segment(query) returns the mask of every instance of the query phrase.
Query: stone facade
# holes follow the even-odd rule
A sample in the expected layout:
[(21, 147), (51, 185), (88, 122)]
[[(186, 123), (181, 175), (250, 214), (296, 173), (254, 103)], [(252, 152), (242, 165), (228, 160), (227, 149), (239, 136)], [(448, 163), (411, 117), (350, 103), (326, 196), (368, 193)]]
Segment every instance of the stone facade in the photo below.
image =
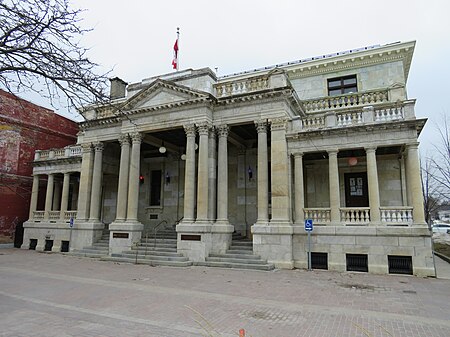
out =
[[(110, 232), (110, 255), (131, 247), (160, 223), (175, 224), (178, 235), (178, 251), (194, 262), (203, 262), (211, 254), (225, 252), (231, 244), (233, 231), (252, 238), (254, 252), (280, 268), (307, 268), (307, 237), (304, 227), (304, 219), (312, 219), (315, 227), (312, 236), (313, 267), (340, 271), (358, 270), (385, 274), (406, 265), (414, 275), (435, 276), (429, 231), (424, 220), (417, 138), (427, 120), (415, 118), (415, 101), (407, 97), (406, 84), (415, 43), (408, 42), (365, 48), (308, 59), (218, 78), (210, 69), (186, 70), (146, 79), (129, 85), (117, 78), (112, 81), (112, 99), (109, 105), (85, 107), (77, 144), (51, 162), (45, 157), (36, 157), (34, 174), (50, 176), (44, 211), (33, 208), (27, 225), (25, 249), (33, 239), (39, 250), (51, 239), (54, 251), (60, 250), (62, 241), (70, 241), (70, 250), (85, 246), (97, 241), (107, 224)], [(57, 198), (63, 206), (56, 212), (50, 201), (56, 198), (51, 176), (79, 172), (77, 192), (68, 197), (65, 184)], [(77, 211), (68, 211), (67, 204), (77, 201)], [(75, 219), (73, 229), (68, 226), (71, 218)]]

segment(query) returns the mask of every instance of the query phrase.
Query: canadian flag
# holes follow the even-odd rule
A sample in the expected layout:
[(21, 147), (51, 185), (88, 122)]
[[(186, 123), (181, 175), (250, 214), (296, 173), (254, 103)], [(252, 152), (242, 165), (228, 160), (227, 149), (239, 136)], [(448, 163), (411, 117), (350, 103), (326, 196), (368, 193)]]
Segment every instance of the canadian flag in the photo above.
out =
[(178, 38), (177, 38), (174, 45), (173, 49), (174, 51), (174, 55), (172, 63), (173, 69), (179, 70), (178, 69)]

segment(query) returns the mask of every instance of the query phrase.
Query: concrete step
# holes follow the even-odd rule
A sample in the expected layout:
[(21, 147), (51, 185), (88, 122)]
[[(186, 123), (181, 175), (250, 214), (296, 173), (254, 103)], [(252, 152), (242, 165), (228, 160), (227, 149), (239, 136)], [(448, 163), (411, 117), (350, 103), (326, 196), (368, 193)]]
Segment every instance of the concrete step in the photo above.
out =
[(210, 254), (209, 257), (220, 257), (218, 258), (224, 257), (229, 258), (246, 259), (251, 260), (256, 259), (260, 259), (262, 258), (258, 255), (248, 254), (233, 254), (227, 253), (225, 254)]
[(160, 248), (177, 248), (177, 244), (175, 243), (156, 243), (156, 244), (152, 242), (144, 243), (140, 242), (142, 243), (139, 243), (139, 247), (141, 247), (146, 248), (144, 247), (151, 248), (157, 247)]
[(140, 242), (143, 243), (152, 244), (156, 242), (157, 244), (159, 243), (170, 244), (168, 243), (176, 245), (177, 244), (177, 240), (175, 237), (174, 239), (170, 238), (157, 238), (156, 241), (153, 237), (152, 239), (148, 238), (149, 239), (142, 238)]
[(248, 249), (244, 249), (241, 247), (238, 249), (230, 249), (225, 253), (234, 254), (243, 254), (245, 255), (252, 254), (252, 252), (253, 250)]
[(94, 258), (100, 258), (108, 255), (108, 252), (104, 253), (105, 252), (96, 252), (78, 251), (71, 251), (73, 252), (65, 253), (66, 254), (73, 256), (85, 257)]
[(232, 258), (225, 255), (224, 256), (218, 257), (211, 257), (211, 256), (206, 258), (206, 261), (211, 262), (219, 262), (230, 263), (249, 264), (255, 264), (260, 265), (267, 264), (267, 262), (260, 259), (255, 258), (253, 259), (248, 259)]
[(204, 261), (206, 262), (198, 262), (194, 265), (203, 266), (213, 267), (228, 268), (243, 269), (260, 270), (269, 271), (274, 269), (274, 266), (270, 264), (244, 264), (240, 263), (222, 262)]
[(104, 254), (108, 255), (109, 251), (109, 249), (96, 249), (93, 247), (87, 247), (80, 250), (76, 250), (73, 252), (82, 252), (87, 253), (100, 254)]
[[(183, 262), (188, 261), (188, 259), (180, 254), (181, 256), (177, 255), (169, 256), (160, 256), (149, 254), (146, 255), (142, 254), (138, 254), (137, 256), (138, 260), (141, 259), (145, 259), (159, 261), (178, 261)], [(136, 254), (134, 254), (130, 252), (126, 253), (121, 253), (119, 257), (134, 259), (136, 259)]]
[(251, 241), (232, 241), (231, 246), (238, 247), (242, 247), (240, 246), (247, 247), (253, 247), (253, 242)]
[(96, 243), (95, 243), (91, 246), (96, 247), (109, 247), (109, 242), (98, 242)]
[[(176, 249), (170, 250), (150, 250), (150, 249), (146, 251), (143, 249), (139, 249), (138, 252), (139, 255), (143, 255), (162, 256), (184, 256), (180, 253), (179, 252), (178, 254)], [(131, 254), (135, 255), (136, 253), (136, 249), (132, 249), (134, 250), (123, 251), (122, 254)]]
[[(185, 267), (192, 266), (192, 262), (188, 261), (163, 261), (147, 259), (138, 259), (136, 264), (142, 264), (154, 266), (166, 266), (181, 267)], [(102, 257), (101, 260), (106, 261), (122, 262), (135, 264), (137, 259), (133, 258), (119, 257), (112, 257), (108, 256), (106, 257)]]
[(107, 246), (89, 246), (87, 247), (83, 247), (83, 251), (87, 250), (98, 251), (108, 251), (109, 249), (109, 247)]
[(167, 252), (177, 252), (177, 248), (175, 247), (157, 247), (159, 246), (154, 247), (152, 246), (148, 246), (146, 249), (145, 246), (139, 246), (137, 247), (133, 246), (132, 248), (131, 246), (131, 251), (135, 251), (136, 249), (142, 251), (143, 251), (147, 250), (148, 252), (152, 251)]

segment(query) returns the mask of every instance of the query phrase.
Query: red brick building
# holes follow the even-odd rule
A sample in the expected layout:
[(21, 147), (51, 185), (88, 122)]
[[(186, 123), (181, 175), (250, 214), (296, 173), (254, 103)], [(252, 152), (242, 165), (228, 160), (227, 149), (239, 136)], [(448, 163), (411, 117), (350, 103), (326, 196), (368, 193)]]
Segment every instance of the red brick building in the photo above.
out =
[(12, 242), (16, 227), (28, 219), (32, 180), (32, 162), (34, 158), (34, 150), (41, 149), (60, 148), (76, 142), (76, 134), (78, 130), (77, 123), (54, 113), (53, 111), (22, 99), (0, 89), (0, 242)]

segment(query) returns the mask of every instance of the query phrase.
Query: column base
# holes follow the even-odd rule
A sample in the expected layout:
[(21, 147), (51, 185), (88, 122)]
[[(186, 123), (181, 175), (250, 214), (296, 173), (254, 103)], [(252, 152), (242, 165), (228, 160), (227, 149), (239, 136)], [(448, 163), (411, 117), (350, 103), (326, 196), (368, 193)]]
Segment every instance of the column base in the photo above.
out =
[(138, 221), (122, 221), (118, 220), (120, 221), (115, 221), (109, 225), (110, 235), (109, 251), (109, 255), (120, 254), (124, 251), (131, 249), (132, 245), (137, 245), (140, 241), (142, 236), (142, 232), (144, 228), (144, 225)]
[(177, 251), (182, 254), (190, 260), (194, 262), (204, 262), (211, 252), (213, 244), (212, 231), (213, 226), (209, 223), (203, 224), (197, 222), (189, 224), (187, 223), (182, 223), (176, 226), (177, 236)]

